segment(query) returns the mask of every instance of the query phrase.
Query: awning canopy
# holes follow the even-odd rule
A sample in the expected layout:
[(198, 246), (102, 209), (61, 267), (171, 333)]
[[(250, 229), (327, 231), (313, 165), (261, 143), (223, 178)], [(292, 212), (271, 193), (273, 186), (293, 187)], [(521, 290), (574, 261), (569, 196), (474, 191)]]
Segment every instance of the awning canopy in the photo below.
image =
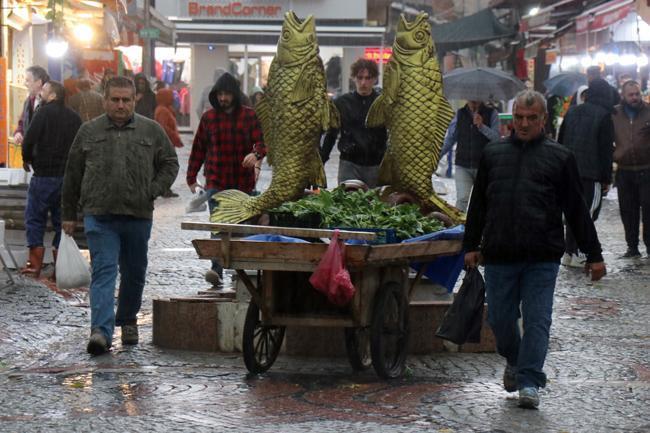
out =
[[(177, 42), (186, 43), (276, 45), (280, 36), (282, 25), (254, 24), (224, 24), (175, 21)], [(328, 26), (318, 25), (317, 30), (318, 45), (325, 46), (345, 46), (354, 47), (381, 46), (384, 40), (385, 27), (351, 26)]]
[(439, 52), (449, 51), (481, 45), (493, 40), (504, 38), (514, 37), (516, 33), (515, 29), (509, 27), (501, 23), (496, 17), (491, 9), (484, 9), (484, 10), (457, 20), (448, 23), (432, 26), (432, 36), (437, 48)]
[(625, 18), (627, 14), (635, 9), (634, 0), (614, 0), (595, 7), (584, 12), (576, 17), (576, 33), (594, 32), (604, 29)]

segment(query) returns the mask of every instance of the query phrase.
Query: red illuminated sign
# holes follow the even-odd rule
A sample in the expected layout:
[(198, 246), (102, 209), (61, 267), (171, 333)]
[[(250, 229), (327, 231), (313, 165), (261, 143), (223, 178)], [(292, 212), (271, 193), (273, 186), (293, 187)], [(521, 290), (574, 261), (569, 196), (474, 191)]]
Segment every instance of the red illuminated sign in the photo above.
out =
[(382, 63), (387, 63), (390, 59), (392, 55), (392, 49), (389, 47), (384, 47), (383, 49), (379, 47), (369, 47), (364, 49), (364, 58), (374, 61), (378, 63), (382, 60)]
[(260, 17), (278, 17), (282, 9), (282, 6), (263, 4), (249, 5), (245, 5), (240, 2), (232, 2), (220, 5), (214, 4), (203, 4), (192, 1), (188, 3), (188, 16), (194, 16), (217, 17), (227, 18), (238, 17), (245, 17), (249, 18)]

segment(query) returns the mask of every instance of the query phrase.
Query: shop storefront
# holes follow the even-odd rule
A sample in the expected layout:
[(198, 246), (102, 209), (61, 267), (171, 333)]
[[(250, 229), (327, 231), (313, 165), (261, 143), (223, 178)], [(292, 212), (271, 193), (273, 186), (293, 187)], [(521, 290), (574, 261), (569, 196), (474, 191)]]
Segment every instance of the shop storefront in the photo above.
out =
[(265, 86), (269, 68), (281, 30), (281, 25), (286, 11), (293, 10), (300, 18), (312, 14), (317, 18), (317, 33), (321, 56), (329, 72), (338, 71), (339, 76), (328, 79), (329, 89), (332, 94), (348, 91), (347, 72), (351, 63), (364, 55), (366, 48), (371, 47), (380, 51), (384, 45), (384, 27), (366, 26), (367, 2), (363, 0), (351, 2), (347, 0), (244, 0), (238, 1), (218, 0), (168, 1), (157, 0), (155, 7), (175, 24), (177, 47), (189, 47), (191, 56), (184, 67), (190, 70), (191, 96), (190, 125), (195, 129), (202, 111), (201, 103), (203, 91), (214, 84), (214, 77), (222, 71), (229, 71), (238, 77), (245, 92), (251, 94), (255, 88)]

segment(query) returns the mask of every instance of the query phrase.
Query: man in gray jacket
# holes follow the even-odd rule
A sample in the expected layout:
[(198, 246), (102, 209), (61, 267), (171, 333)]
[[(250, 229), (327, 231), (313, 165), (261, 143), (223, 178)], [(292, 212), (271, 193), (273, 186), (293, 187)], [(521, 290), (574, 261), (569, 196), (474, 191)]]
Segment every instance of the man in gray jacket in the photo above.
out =
[[(175, 151), (164, 131), (156, 122), (134, 113), (135, 105), (135, 86), (129, 78), (113, 77), (107, 81), (104, 92), (106, 113), (82, 125), (71, 147), (63, 182), (62, 205), (63, 231), (71, 236), (75, 228), (78, 206), (83, 211), (84, 225), (92, 261), (92, 280), (90, 288), (91, 312), (91, 334), (87, 349), (90, 354), (97, 355), (107, 352), (111, 348), (114, 326), (121, 326), (121, 339), (123, 344), (138, 344), (138, 332), (136, 316), (140, 309), (147, 267), (147, 248), (152, 226), (154, 199), (168, 190), (178, 173), (179, 165)], [(118, 300), (117, 313), (114, 312), (114, 289), (119, 265), (121, 277)]]

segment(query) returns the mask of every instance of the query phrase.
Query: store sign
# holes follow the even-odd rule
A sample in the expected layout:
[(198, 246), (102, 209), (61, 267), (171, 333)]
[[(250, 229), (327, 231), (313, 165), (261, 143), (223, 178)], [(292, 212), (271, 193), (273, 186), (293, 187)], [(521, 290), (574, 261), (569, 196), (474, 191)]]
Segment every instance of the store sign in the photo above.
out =
[(384, 47), (383, 49), (379, 47), (368, 47), (364, 49), (364, 58), (375, 61), (377, 63), (381, 62), (386, 64), (390, 59), (392, 55), (392, 48), (388, 47)]
[(206, 3), (200, 3), (197, 1), (189, 1), (187, 7), (187, 15), (191, 17), (231, 19), (234, 18), (274, 18), (278, 19), (282, 17), (282, 6), (267, 4), (255, 4), (247, 5), (237, 1), (228, 3), (218, 4), (216, 2)]
[(293, 10), (300, 18), (311, 14), (320, 19), (341, 19), (366, 20), (367, 4), (366, 0), (313, 0), (306, 1), (288, 0), (186, 0), (174, 1), (156, 1), (156, 10), (163, 15), (172, 18), (187, 18), (196, 20), (253, 21), (282, 21), (286, 12)]
[(581, 16), (576, 19), (576, 33), (583, 33), (589, 31), (597, 31), (608, 27), (624, 19), (628, 14), (630, 12), (634, 10), (634, 4), (628, 1), (619, 1), (620, 5), (616, 7), (611, 6), (601, 12), (595, 11), (591, 13), (586, 12)]

